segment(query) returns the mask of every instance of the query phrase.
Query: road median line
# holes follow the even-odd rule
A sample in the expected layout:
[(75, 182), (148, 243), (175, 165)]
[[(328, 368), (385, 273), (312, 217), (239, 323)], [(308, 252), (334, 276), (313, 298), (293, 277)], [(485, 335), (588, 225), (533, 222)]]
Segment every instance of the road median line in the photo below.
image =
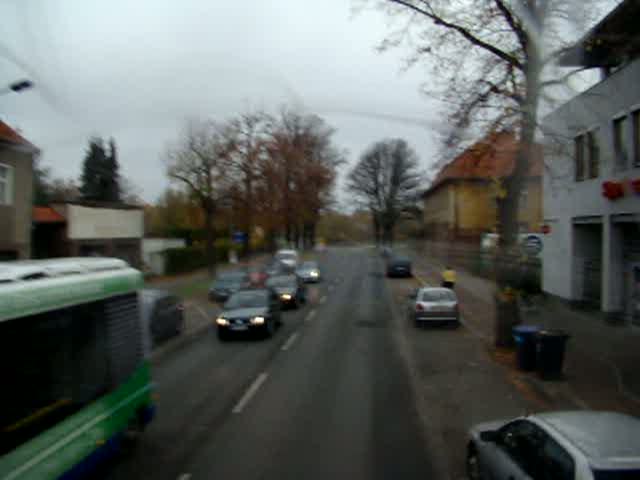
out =
[(282, 351), (288, 351), (295, 342), (298, 337), (298, 334), (299, 333), (295, 332), (291, 334), (291, 335), (283, 345), (281, 348)]
[(258, 391), (262, 385), (268, 377), (268, 373), (263, 372), (256, 378), (245, 392), (238, 402), (233, 408), (232, 413), (237, 414), (241, 413), (244, 408)]
[(307, 315), (304, 320), (305, 322), (309, 321), (313, 319), (316, 313), (316, 310), (311, 310)]

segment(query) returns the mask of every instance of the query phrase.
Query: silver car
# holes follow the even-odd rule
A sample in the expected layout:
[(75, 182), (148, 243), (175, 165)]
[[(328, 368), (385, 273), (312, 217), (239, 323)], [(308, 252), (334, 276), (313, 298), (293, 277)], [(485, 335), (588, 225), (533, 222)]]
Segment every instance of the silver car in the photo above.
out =
[(409, 294), (409, 302), (407, 310), (408, 316), (417, 326), (421, 326), (429, 324), (442, 324), (446, 323), (454, 326), (458, 326), (460, 322), (458, 300), (455, 292), (449, 289), (440, 287), (424, 287), (414, 291)]
[(544, 479), (590, 480), (628, 480), (640, 478), (640, 419), (620, 413), (592, 411), (566, 411), (544, 413), (517, 418), (513, 420), (478, 424), (470, 432), (467, 455), (467, 471), (469, 480)]
[(321, 275), (319, 267), (316, 261), (305, 261), (296, 270), (296, 275), (306, 283), (316, 283), (321, 281)]

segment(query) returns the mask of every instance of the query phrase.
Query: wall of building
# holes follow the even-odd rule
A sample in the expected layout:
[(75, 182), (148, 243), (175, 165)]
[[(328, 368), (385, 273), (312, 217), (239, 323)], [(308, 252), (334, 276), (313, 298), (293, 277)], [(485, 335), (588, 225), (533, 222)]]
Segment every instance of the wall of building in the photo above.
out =
[(15, 257), (21, 259), (30, 258), (31, 252), (31, 228), (33, 193), (33, 154), (28, 150), (21, 147), (0, 147), (0, 163), (8, 165), (13, 169), (12, 205), (0, 205), (0, 252), (15, 252)]
[[(497, 220), (497, 211), (494, 188), (490, 181), (483, 181), (459, 180), (448, 184), (429, 194), (424, 200), (424, 220), (428, 230), (436, 233), (430, 238), (443, 239), (447, 238), (468, 239), (476, 239), (483, 233), (491, 231), (495, 228)], [(542, 221), (542, 187), (540, 179), (530, 179), (527, 184), (527, 193), (520, 205), (519, 221), (524, 224), (527, 232), (538, 231)]]
[(455, 221), (454, 199), (455, 191), (452, 184), (445, 184), (428, 193), (423, 200), (423, 208), (424, 222), (428, 236), (438, 238), (446, 238)]
[(455, 207), (456, 209), (456, 232), (458, 236), (465, 237), (478, 236), (484, 232), (490, 231), (495, 227), (497, 215), (496, 214), (496, 205), (493, 191), (489, 182), (480, 182), (463, 181), (456, 183), (455, 187), (456, 195)]
[(142, 259), (144, 266), (150, 270), (153, 274), (161, 275), (165, 273), (165, 260), (164, 251), (170, 248), (181, 248), (186, 246), (186, 243), (184, 239), (167, 238), (144, 238), (142, 242)]
[(144, 215), (142, 209), (121, 209), (97, 208), (71, 204), (67, 204), (65, 210), (68, 227), (67, 233), (69, 240), (81, 240), (101, 238), (121, 239), (130, 238), (142, 238), (144, 231)]
[[(544, 119), (542, 123), (545, 136), (545, 173), (543, 185), (543, 197), (544, 221), (552, 228), (545, 241), (543, 277), (543, 286), (546, 291), (573, 300), (579, 300), (573, 281), (575, 266), (573, 260), (575, 243), (573, 222), (601, 221), (603, 226), (602, 254), (603, 268), (603, 309), (610, 312), (619, 309), (621, 301), (612, 292), (622, 290), (622, 276), (615, 274), (623, 269), (615, 253), (615, 233), (611, 229), (611, 223), (616, 215), (635, 214), (640, 213), (640, 197), (630, 192), (629, 179), (640, 178), (640, 167), (632, 165), (633, 159), (629, 157), (626, 168), (620, 169), (615, 160), (613, 142), (613, 119), (640, 109), (640, 60), (636, 60), (565, 104)], [(594, 131), (598, 142), (600, 163), (598, 177), (576, 182), (574, 162), (574, 138), (588, 131)], [(602, 182), (611, 180), (625, 182), (626, 195), (614, 202), (602, 196)], [(626, 125), (627, 150), (633, 157), (632, 138), (632, 123), (629, 115)]]

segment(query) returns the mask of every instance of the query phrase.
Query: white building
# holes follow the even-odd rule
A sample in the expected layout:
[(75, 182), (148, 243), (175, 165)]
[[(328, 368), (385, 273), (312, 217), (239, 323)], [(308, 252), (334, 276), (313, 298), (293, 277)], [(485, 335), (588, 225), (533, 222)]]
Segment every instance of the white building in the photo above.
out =
[(141, 266), (142, 258), (141, 244), (144, 232), (144, 213), (141, 207), (118, 204), (108, 204), (96, 202), (70, 202), (47, 207), (35, 207), (33, 215), (34, 220), (33, 233), (33, 250), (35, 258), (104, 256), (120, 258), (137, 267)]
[(166, 257), (165, 253), (167, 249), (174, 248), (183, 248), (187, 245), (185, 239), (173, 238), (144, 238), (142, 241), (142, 255), (143, 267), (155, 275), (161, 275), (165, 273), (166, 263)]
[(640, 326), (640, 29), (636, 26), (640, 15), (640, 2), (625, 0), (587, 34), (562, 60), (563, 65), (602, 69), (602, 80), (593, 87), (577, 96), (546, 117), (542, 124), (545, 135), (544, 220), (549, 229), (543, 254), (543, 288), (547, 292), (572, 301), (591, 303), (612, 316)]

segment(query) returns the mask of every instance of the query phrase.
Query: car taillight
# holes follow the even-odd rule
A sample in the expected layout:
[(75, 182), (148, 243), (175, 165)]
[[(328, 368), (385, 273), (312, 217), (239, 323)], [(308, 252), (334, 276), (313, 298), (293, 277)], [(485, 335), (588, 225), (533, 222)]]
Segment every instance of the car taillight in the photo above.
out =
[(420, 303), (416, 303), (415, 308), (416, 311), (424, 311), (424, 307)]

